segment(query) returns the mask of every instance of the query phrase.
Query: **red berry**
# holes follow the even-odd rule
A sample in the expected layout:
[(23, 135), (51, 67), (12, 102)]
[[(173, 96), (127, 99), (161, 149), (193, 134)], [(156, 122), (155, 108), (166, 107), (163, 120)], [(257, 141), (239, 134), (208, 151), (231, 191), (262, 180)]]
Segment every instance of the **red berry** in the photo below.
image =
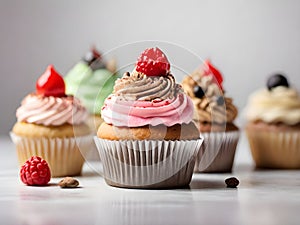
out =
[(136, 64), (136, 71), (139, 72), (143, 73), (149, 76), (163, 76), (167, 74), (169, 72), (170, 68), (170, 64), (167, 58), (163, 52), (158, 48), (149, 48), (145, 50), (144, 50), (138, 58)]
[(21, 168), (20, 173), (20, 177), (23, 183), (27, 185), (34, 186), (41, 186), (45, 185), (50, 181), (51, 175), (50, 169), (46, 161), (40, 157), (36, 156), (32, 156), (31, 158), (27, 160)]
[(36, 90), (37, 94), (40, 94), (45, 96), (49, 96), (60, 97), (65, 96), (65, 84), (63, 79), (55, 70), (53, 66), (54, 65), (49, 65), (43, 75), (40, 76), (36, 83)]
[(204, 62), (206, 66), (206, 68), (204, 68), (205, 74), (203, 75), (209, 75), (213, 74), (216, 80), (222, 89), (223, 78), (220, 72), (211, 64), (210, 60), (205, 60), (205, 62)]

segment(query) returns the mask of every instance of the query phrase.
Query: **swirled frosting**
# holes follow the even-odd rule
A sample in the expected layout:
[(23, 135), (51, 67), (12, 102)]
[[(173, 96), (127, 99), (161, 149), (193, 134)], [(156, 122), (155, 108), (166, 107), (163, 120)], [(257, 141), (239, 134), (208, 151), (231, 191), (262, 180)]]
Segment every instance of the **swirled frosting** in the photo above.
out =
[(271, 90), (263, 89), (256, 92), (251, 95), (245, 110), (245, 115), (248, 120), (253, 122), (258, 121), (262, 121), (268, 123), (283, 123), (289, 125), (295, 125), (300, 123), (300, 97), (295, 89), (281, 86), (279, 86)]
[(100, 68), (96, 70), (92, 70), (89, 65), (84, 62), (79, 62), (71, 69), (64, 79), (66, 84), (66, 93), (73, 95), (77, 97), (81, 100), (83, 105), (87, 108), (90, 113), (99, 115), (105, 99), (113, 90), (114, 82), (119, 77), (109, 70), (105, 68)]
[(125, 73), (122, 79), (118, 79), (115, 84), (114, 89), (114, 94), (123, 98), (127, 100), (132, 100), (149, 101), (157, 99), (161, 100), (172, 99), (177, 93), (180, 87), (176, 83), (174, 78), (170, 73), (166, 76), (148, 76), (144, 74), (135, 71), (130, 75), (129, 73)]
[(24, 122), (38, 124), (47, 126), (51, 125), (53, 126), (57, 126), (65, 124), (69, 124), (74, 125), (83, 123), (87, 119), (88, 114), (85, 108), (81, 105), (80, 101), (72, 96), (60, 97), (55, 97), (51, 96), (47, 97), (40, 95), (34, 94), (30, 94), (25, 97), (20, 106), (17, 110), (16, 114), (18, 122)]
[(193, 104), (189, 97), (184, 94), (180, 85), (175, 83), (174, 77), (170, 74), (166, 76), (147, 76), (141, 73), (134, 72), (130, 75), (129, 73), (125, 73), (123, 77), (117, 80), (114, 88), (114, 92), (106, 99), (101, 114), (106, 123), (116, 126), (137, 127), (147, 125), (155, 126), (161, 124), (168, 126), (172, 126), (176, 124), (188, 123), (192, 121), (193, 111)]
[[(238, 113), (237, 109), (234, 105), (232, 99), (225, 96), (222, 90), (216, 82), (213, 75), (204, 75), (204, 70), (198, 69), (189, 76), (185, 77), (182, 83), (183, 88), (188, 95), (192, 98), (193, 104), (196, 110), (195, 110), (193, 118), (194, 120), (202, 122), (217, 123), (221, 124), (226, 123), (232, 123), (236, 117)], [(194, 93), (194, 89), (197, 85), (201, 87), (205, 94), (202, 98), (196, 97)], [(225, 104), (218, 104), (218, 99), (219, 97), (223, 98)]]

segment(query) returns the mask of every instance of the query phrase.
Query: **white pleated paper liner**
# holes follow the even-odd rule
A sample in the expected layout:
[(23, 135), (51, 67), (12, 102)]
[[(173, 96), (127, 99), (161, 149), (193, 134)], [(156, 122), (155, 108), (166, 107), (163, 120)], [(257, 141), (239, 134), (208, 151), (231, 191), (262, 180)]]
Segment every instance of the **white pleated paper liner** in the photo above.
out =
[(300, 169), (300, 131), (264, 131), (253, 129), (246, 129), (246, 133), (248, 137), (249, 142), (252, 155), (257, 167), (263, 168), (276, 169)]
[[(99, 168), (96, 168), (94, 162), (99, 162), (100, 160), (98, 150), (93, 140), (93, 145), (92, 145), (90, 150), (89, 151), (85, 156), (86, 161), (92, 169), (99, 173)], [(93, 134), (93, 136), (97, 135), (97, 132), (99, 127), (103, 121), (100, 116), (101, 115), (95, 115), (93, 114), (89, 116), (87, 120), (87, 123), (91, 130)]]
[[(88, 151), (80, 151), (83, 156), (85, 160), (85, 164), (91, 169), (93, 173), (100, 174), (104, 173), (103, 172), (103, 168), (98, 151), (98, 150), (93, 139), (93, 138), (97, 133), (99, 127), (103, 121), (100, 116), (92, 114), (90, 114), (85, 123), (89, 126), (91, 133), (92, 144), (90, 146)], [(80, 128), (76, 128), (76, 126), (75, 125), (74, 130), (75, 136), (80, 136), (76, 133), (80, 134)], [(77, 133), (77, 129), (79, 129), (78, 131)]]
[(10, 136), (16, 147), (18, 160), (21, 167), (31, 156), (40, 156), (48, 162), (51, 172), (51, 177), (72, 176), (80, 174), (84, 162), (84, 158), (81, 152), (85, 153), (89, 151), (91, 145), (93, 145), (93, 140), (91, 135), (75, 137), (65, 138), (49, 138), (45, 137), (39, 138), (35, 138), (19, 136), (11, 132)]
[(207, 172), (218, 173), (231, 172), (234, 160), (235, 153), (239, 138), (240, 132), (238, 131), (231, 131), (229, 132), (219, 132), (201, 133), (204, 139), (204, 142), (201, 147), (196, 159), (195, 168), (195, 172)]
[(95, 142), (98, 149), (103, 166), (104, 172), (104, 178), (109, 185), (120, 187), (135, 188), (174, 188), (188, 185), (190, 183), (193, 171), (196, 155), (197, 155), (203, 140), (202, 138), (197, 140), (183, 141), (147, 140), (137, 140), (115, 141), (106, 140), (94, 137)]

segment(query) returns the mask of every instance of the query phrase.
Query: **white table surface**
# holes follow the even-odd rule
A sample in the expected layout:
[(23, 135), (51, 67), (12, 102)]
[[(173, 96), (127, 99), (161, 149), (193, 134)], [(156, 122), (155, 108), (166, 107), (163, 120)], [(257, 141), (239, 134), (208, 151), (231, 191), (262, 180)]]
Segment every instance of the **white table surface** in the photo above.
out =
[(44, 225), (63, 224), (85, 224), (89, 225), (98, 224), (152, 224), (224, 224), (228, 225), (241, 224), (273, 224), (300, 224), (300, 171), (261, 171), (255, 170), (248, 148), (246, 138), (242, 136), (236, 155), (233, 175), (240, 179), (240, 186), (236, 189), (225, 188), (224, 179), (233, 174), (194, 174), (191, 184), (189, 189), (161, 190), (143, 190), (121, 189), (108, 186), (103, 179), (87, 165), (84, 166), (83, 175), (77, 178), (80, 182), (82, 188), (72, 189), (62, 189), (55, 185), (60, 179), (51, 179), (51, 185), (44, 187), (32, 187), (23, 185), (19, 180), (16, 153), (13, 145), (8, 137), (0, 137), (0, 149), (1, 153), (0, 162), (0, 224)]

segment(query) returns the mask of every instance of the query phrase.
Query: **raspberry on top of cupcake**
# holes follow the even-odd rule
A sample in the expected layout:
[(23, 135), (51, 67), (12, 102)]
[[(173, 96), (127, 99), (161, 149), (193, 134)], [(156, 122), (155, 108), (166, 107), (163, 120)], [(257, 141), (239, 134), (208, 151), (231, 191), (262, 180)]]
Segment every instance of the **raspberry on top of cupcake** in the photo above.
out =
[[(36, 92), (28, 95), (24, 98), (16, 113), (18, 123), (15, 126), (13, 131), (17, 134), (28, 134), (27, 130), (22, 130), (22, 123), (46, 126), (51, 126), (51, 127), (67, 125), (72, 128), (72, 125), (77, 125), (84, 124), (88, 114), (86, 108), (81, 104), (79, 100), (72, 96), (65, 94), (65, 84), (63, 78), (57, 73), (52, 65), (50, 65), (42, 76), (36, 81)], [(71, 132), (67, 132), (65, 136), (72, 136), (75, 134), (67, 134)], [(34, 135), (40, 136), (44, 134), (35, 133)]]
[[(116, 127), (139, 128), (146, 126), (150, 126), (155, 129), (160, 126), (166, 127), (170, 130), (173, 125), (176, 131), (180, 125), (194, 127), (192, 123), (193, 107), (192, 101), (183, 91), (182, 87), (176, 83), (174, 78), (170, 71), (170, 64), (164, 53), (158, 48), (149, 48), (142, 53), (137, 60), (135, 69), (131, 74), (127, 72), (123, 76), (115, 82), (114, 90), (112, 94), (106, 99), (101, 113), (102, 117), (106, 123), (103, 126), (111, 125)], [(105, 135), (105, 132), (101, 133), (104, 129), (100, 127), (98, 132), (98, 136), (109, 139), (109, 135)], [(186, 134), (186, 138), (191, 139), (195, 139), (199, 138), (199, 134), (195, 135), (192, 131), (191, 135)], [(161, 136), (156, 138), (165, 139)], [(119, 130), (119, 134), (123, 133)], [(160, 132), (158, 129), (156, 133)], [(178, 135), (175, 139), (179, 138)]]
[(286, 77), (280, 74), (275, 74), (268, 79), (267, 83), (267, 87), (256, 92), (251, 95), (249, 99), (248, 105), (246, 108), (246, 114), (247, 120), (254, 123), (258, 123), (260, 122), (264, 123), (285, 126), (283, 125), (291, 126), (300, 125), (300, 97), (296, 89), (290, 86), (288, 81)]
[(232, 130), (230, 129), (237, 130), (233, 122), (237, 116), (238, 111), (233, 102), (232, 98), (224, 96), (225, 92), (223, 86), (223, 78), (221, 74), (218, 69), (213, 66), (209, 60), (206, 60), (202, 66), (196, 70), (189, 76), (185, 77), (182, 83), (183, 88), (186, 92), (192, 99), (195, 109), (194, 116), (194, 120), (199, 122), (200, 127), (200, 131), (205, 132), (209, 132), (213, 128), (217, 131), (221, 130), (226, 123), (226, 129)]

